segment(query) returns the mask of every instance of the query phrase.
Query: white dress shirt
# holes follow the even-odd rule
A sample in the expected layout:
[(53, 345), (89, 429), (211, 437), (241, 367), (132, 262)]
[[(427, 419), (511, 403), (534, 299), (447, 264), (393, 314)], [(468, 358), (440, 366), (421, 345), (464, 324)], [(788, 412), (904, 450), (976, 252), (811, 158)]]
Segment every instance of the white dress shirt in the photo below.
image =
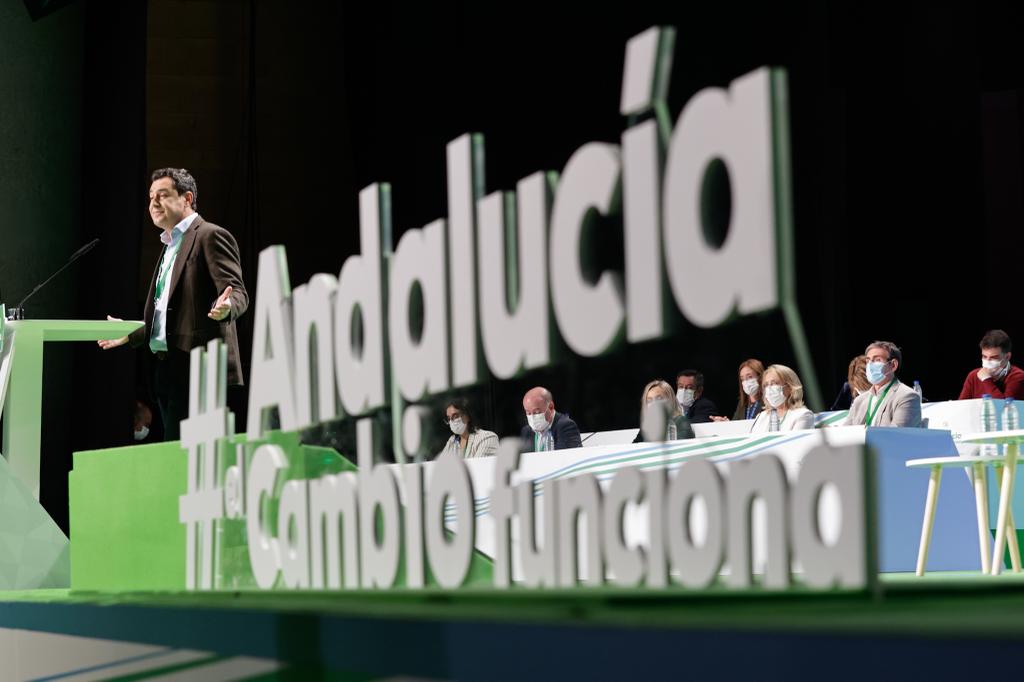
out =
[(159, 298), (155, 300), (151, 335), (149, 343), (152, 352), (167, 351), (166, 326), (165, 322), (170, 291), (171, 275), (180, 245), (184, 234), (198, 216), (198, 213), (192, 213), (174, 226), (170, 234), (163, 230), (160, 234), (160, 240), (165, 245), (157, 275), (157, 281), (166, 276), (166, 284), (161, 290)]

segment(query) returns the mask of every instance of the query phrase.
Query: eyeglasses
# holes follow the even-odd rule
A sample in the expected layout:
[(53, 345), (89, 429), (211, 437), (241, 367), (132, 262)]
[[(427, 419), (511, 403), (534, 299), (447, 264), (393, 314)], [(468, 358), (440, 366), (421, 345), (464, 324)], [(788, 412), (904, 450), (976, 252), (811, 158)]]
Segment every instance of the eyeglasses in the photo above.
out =
[(457, 412), (449, 416), (447, 414), (442, 420), (444, 424), (448, 425), (451, 420), (457, 419), (463, 422), (463, 417), (462, 413)]

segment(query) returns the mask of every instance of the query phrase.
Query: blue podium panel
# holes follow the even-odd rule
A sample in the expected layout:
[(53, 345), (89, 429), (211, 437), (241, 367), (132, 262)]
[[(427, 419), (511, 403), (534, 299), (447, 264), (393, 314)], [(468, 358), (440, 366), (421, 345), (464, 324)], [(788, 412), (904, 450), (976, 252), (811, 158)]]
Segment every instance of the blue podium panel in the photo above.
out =
[[(873, 428), (866, 429), (866, 444), (876, 452), (877, 477), (879, 566), (881, 572), (912, 572), (915, 568), (928, 484), (927, 470), (907, 469), (905, 464), (908, 460), (929, 457), (954, 456), (958, 454), (949, 432), (941, 430), (906, 428)], [(943, 476), (928, 560), (928, 571), (980, 570), (980, 557), (977, 550), (977, 522), (973, 492), (968, 474), (950, 470)]]

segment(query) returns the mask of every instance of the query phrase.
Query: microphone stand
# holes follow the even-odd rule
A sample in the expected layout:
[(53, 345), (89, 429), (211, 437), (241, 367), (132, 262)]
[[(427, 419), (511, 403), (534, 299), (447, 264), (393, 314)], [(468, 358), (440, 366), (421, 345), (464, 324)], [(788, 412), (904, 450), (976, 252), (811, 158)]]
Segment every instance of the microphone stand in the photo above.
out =
[(10, 309), (7, 313), (7, 320), (21, 320), (26, 319), (25, 316), (24, 304), (36, 293), (40, 290), (53, 279), (77, 260), (89, 252), (98, 244), (100, 240), (96, 238), (75, 252), (65, 264), (44, 281), (34, 287), (31, 292), (22, 299), (16, 307)]

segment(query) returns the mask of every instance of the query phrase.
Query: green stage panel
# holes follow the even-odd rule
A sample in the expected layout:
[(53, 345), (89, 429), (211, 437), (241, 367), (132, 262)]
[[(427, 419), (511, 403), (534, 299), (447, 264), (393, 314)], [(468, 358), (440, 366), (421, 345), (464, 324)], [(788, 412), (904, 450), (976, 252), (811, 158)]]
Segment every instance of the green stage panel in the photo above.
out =
[[(186, 525), (179, 521), (179, 498), (187, 492), (189, 454), (175, 442), (74, 453), (74, 469), (69, 476), (69, 496), (71, 527), (71, 587), (78, 592), (180, 592), (186, 590)], [(236, 461), (235, 447), (241, 446), (247, 461), (262, 442), (280, 445), (288, 455), (288, 466), (278, 485), (293, 479), (314, 479), (323, 475), (357, 470), (354, 465), (333, 449), (302, 444), (298, 433), (270, 432), (263, 441), (246, 443), (244, 434), (234, 436), (220, 454), (219, 474)], [(256, 588), (249, 560), (245, 520), (221, 519), (215, 525), (214, 590), (247, 590)], [(489, 587), (493, 581), (493, 564), (487, 556), (474, 552), (466, 584)], [(277, 495), (267, 503), (268, 524), (277, 526)], [(402, 547), (396, 585), (405, 585), (405, 557)], [(426, 573), (427, 585), (436, 584), (428, 566)]]
[(185, 585), (185, 526), (178, 521), (178, 498), (187, 491), (187, 455), (176, 442), (125, 448), (91, 451), (74, 454), (74, 469), (69, 475), (69, 504), (71, 524), (71, 584), (84, 589), (101, 591), (182, 590)]
[[(176, 442), (74, 453), (74, 469), (69, 475), (69, 494), (72, 546), (71, 586), (76, 590), (99, 591), (182, 591), (186, 585), (186, 526), (179, 521), (179, 498), (187, 492), (188, 453)], [(298, 435), (275, 432), (267, 440), (302, 455), (290, 458), (289, 475), (296, 477), (334, 473), (353, 467), (335, 451), (325, 448), (300, 445)], [(223, 571), (243, 581), (230, 587), (250, 587), (248, 576), (239, 576), (240, 568), (248, 565), (244, 540), (244, 521), (224, 521), (219, 532), (219, 562)], [(229, 465), (232, 453), (222, 453), (222, 465)], [(233, 438), (233, 444), (244, 442), (245, 435)]]

